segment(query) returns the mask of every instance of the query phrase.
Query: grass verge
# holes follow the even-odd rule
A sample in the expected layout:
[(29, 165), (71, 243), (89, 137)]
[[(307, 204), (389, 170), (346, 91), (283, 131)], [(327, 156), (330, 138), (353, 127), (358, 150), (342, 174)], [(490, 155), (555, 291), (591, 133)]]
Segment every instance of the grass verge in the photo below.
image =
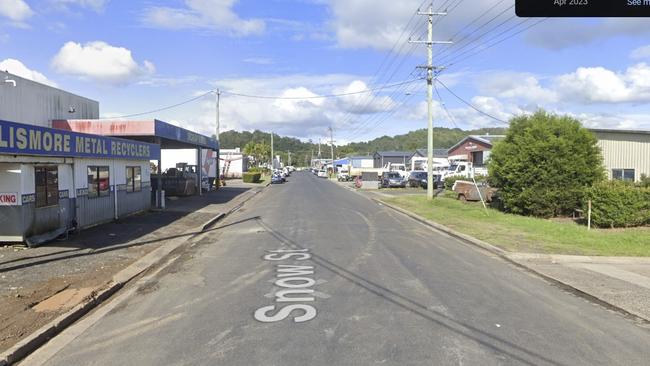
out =
[(637, 256), (646, 257), (650, 256), (650, 227), (622, 229), (593, 229), (588, 231), (586, 227), (577, 224), (570, 220), (564, 221), (539, 219), (503, 213), (489, 208), (487, 216), (481, 203), (464, 203), (447, 196), (440, 196), (430, 203), (424, 195), (395, 197), (382, 200), (408, 210), (426, 218), (509, 251), (554, 254), (590, 255), (595, 256)]

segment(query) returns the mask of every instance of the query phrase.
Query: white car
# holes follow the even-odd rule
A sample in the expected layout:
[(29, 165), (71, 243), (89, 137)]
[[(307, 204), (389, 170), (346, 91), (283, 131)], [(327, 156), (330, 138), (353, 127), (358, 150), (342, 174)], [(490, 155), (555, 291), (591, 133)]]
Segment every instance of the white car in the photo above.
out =
[(327, 178), (327, 172), (324, 170), (319, 170), (317, 174), (317, 176), (323, 178)]

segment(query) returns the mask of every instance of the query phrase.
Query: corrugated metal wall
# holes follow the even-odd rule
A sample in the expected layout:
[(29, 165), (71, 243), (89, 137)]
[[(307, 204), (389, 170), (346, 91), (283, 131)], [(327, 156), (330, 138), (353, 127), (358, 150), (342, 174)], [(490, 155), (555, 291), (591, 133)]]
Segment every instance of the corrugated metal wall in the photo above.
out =
[(621, 133), (605, 132), (596, 132), (599, 141), (598, 144), (601, 148), (603, 152), (604, 163), (607, 170), (608, 177), (611, 179), (612, 175), (612, 169), (635, 169), (635, 178), (638, 182), (642, 173), (650, 176), (650, 134)]
[[(4, 120), (49, 127), (52, 119), (99, 119), (99, 103), (95, 101), (58, 89), (10, 74), (1, 71), (0, 75), (4, 82), (4, 76), (8, 76), (8, 79), (17, 81), (15, 88), (9, 83), (3, 83), (0, 87), (0, 120)], [(74, 107), (75, 113), (69, 113), (70, 107)]]
[(110, 192), (110, 195), (105, 197), (90, 198), (86, 195), (79, 195), (79, 192), (76, 200), (77, 204), (77, 215), (79, 227), (82, 228), (101, 223), (110, 221), (114, 219), (114, 192)]
[(118, 212), (120, 217), (137, 212), (147, 210), (151, 207), (151, 193), (149, 183), (143, 182), (141, 192), (127, 192), (124, 190), (118, 191)]

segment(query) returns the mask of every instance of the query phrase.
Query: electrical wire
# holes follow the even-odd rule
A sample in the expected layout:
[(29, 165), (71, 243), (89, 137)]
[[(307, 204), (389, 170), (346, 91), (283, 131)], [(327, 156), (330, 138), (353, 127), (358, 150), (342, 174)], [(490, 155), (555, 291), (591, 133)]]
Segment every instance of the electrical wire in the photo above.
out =
[(459, 129), (459, 127), (456, 122), (455, 119), (449, 111), (446, 106), (446, 105), (442, 99), (436, 84), (434, 81), (433, 86), (437, 96), (440, 103), (450, 120), (454, 126), (454, 127)]
[(509, 122), (505, 121), (490, 114), (479, 109), (469, 102), (468, 102), (448, 88), (443, 82), (438, 79), (435, 80), (440, 83), (447, 91), (459, 100), (474, 110), (481, 114), (506, 125), (509, 125)]

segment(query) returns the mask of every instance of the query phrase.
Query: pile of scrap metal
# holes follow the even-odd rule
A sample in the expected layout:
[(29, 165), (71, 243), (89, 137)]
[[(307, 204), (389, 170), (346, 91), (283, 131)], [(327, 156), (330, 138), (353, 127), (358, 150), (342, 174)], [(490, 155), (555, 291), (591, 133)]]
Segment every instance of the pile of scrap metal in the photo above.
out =
[(151, 177), (153, 191), (158, 190), (158, 184), (161, 184), (166, 196), (189, 196), (197, 194), (197, 185), (198, 177), (196, 165), (189, 165), (185, 163), (176, 164), (176, 168), (168, 168), (162, 175), (152, 174)]

